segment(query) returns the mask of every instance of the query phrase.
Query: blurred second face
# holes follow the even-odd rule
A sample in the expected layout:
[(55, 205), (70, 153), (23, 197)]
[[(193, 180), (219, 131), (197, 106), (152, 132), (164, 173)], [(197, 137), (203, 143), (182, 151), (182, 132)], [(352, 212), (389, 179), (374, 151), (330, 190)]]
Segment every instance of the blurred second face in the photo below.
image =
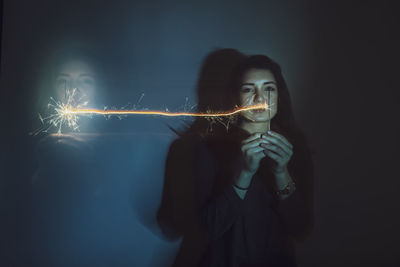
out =
[(75, 90), (75, 94), (71, 101), (73, 105), (78, 105), (84, 103), (84, 102), (93, 103), (95, 96), (97, 88), (97, 83), (96, 74), (94, 68), (88, 63), (82, 60), (76, 59), (72, 59), (66, 61), (59, 65), (59, 66), (56, 70), (54, 82), (54, 86), (57, 99), (64, 103), (67, 101), (68, 93), (73, 91), (71, 90)]

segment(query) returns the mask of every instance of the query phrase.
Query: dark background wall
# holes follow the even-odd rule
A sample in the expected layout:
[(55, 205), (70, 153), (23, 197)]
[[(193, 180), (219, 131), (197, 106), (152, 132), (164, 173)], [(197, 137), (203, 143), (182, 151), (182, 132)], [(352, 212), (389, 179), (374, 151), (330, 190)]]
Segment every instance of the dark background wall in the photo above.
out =
[[(21, 265), (29, 263), (34, 242), (30, 241), (31, 191), (31, 178), (37, 166), (34, 150), (36, 140), (29, 135), (35, 111), (38, 75), (52, 50), (77, 41), (91, 44), (103, 56), (108, 84), (109, 105), (124, 106), (128, 100), (134, 102), (145, 91), (142, 106), (157, 109), (180, 109), (187, 97), (195, 104), (195, 85), (202, 59), (214, 48), (231, 47), (249, 54), (267, 54), (281, 64), (289, 86), (298, 121), (309, 138), (314, 154), (316, 173), (316, 225), (312, 236), (298, 246), (299, 266), (396, 266), (400, 264), (398, 248), (400, 217), (398, 213), (397, 194), (400, 184), (396, 166), (398, 159), (399, 130), (397, 117), (398, 91), (398, 19), (394, 2), (384, 1), (197, 1), (134, 2), (113, 1), (19, 1), (4, 1), (2, 30), (1, 73), (2, 147), (1, 166), (2, 230), (2, 250), (7, 263), (18, 257)], [(144, 121), (128, 120), (117, 122), (117, 128), (129, 123), (132, 128), (141, 128)], [(147, 125), (147, 130), (168, 132), (166, 127)]]

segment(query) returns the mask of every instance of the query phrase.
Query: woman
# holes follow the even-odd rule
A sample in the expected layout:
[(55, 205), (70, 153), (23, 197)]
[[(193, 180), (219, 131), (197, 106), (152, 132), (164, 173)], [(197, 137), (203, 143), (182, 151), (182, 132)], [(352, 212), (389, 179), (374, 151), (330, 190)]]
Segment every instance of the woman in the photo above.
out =
[(209, 240), (207, 248), (201, 259), (200, 266), (295, 266), (294, 240), (304, 239), (312, 227), (312, 185), (313, 177), (311, 157), (305, 138), (295, 123), (287, 87), (278, 64), (265, 56), (258, 55), (245, 58), (233, 72), (231, 81), (232, 97), (231, 106), (245, 107), (259, 104), (270, 103), (269, 108), (262, 109), (242, 111), (236, 123), (230, 127), (226, 135), (211, 136), (197, 146), (195, 165), (195, 195), (198, 219)]
[[(38, 111), (43, 119), (55, 114), (54, 106), (58, 104), (71, 105), (75, 107), (98, 108), (102, 101), (104, 90), (103, 71), (98, 56), (89, 49), (78, 47), (72, 47), (59, 50), (49, 57), (47, 64), (43, 64), (37, 87), (37, 98), (34, 115)], [(100, 124), (95, 117), (89, 118), (89, 116), (80, 116), (76, 124), (74, 123), (69, 124), (65, 122), (63, 125), (53, 125), (48, 121), (35, 120), (32, 125), (35, 130), (32, 135), (46, 135), (50, 133), (56, 133), (60, 131), (63, 133), (82, 132), (87, 133), (96, 131)]]
[[(38, 165), (32, 180), (32, 236), (35, 247), (35, 262), (38, 266), (77, 265), (95, 261), (90, 254), (95, 248), (92, 237), (86, 227), (93, 229), (99, 226), (98, 222), (93, 222), (88, 214), (93, 215), (91, 211), (96, 210), (96, 205), (101, 199), (104, 188), (105, 174), (108, 171), (101, 156), (109, 148), (94, 132), (102, 126), (101, 121), (84, 117), (79, 119), (79, 128), (69, 125), (49, 128), (50, 124), (38, 129), (37, 136), (36, 157)], [(99, 77), (100, 66), (97, 62), (97, 57), (84, 49), (73, 48), (62, 50), (53, 57), (49, 66), (43, 69), (44, 74), (42, 79), (37, 107), (47, 107), (46, 103), (67, 103), (75, 106), (82, 105), (87, 102), (87, 107), (95, 107), (101, 93), (102, 84)], [(48, 116), (49, 109), (40, 112), (44, 118)], [(89, 247), (93, 250), (82, 250), (82, 246)], [(63, 134), (55, 134), (59, 129)], [(84, 134), (74, 133), (78, 130)], [(50, 97), (55, 100), (50, 102)]]

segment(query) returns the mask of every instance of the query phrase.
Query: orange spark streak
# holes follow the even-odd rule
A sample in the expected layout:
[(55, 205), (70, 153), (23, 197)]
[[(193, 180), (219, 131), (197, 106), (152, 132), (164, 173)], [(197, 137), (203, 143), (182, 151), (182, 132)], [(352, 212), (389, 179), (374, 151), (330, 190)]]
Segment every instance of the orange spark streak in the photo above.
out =
[(111, 110), (89, 109), (66, 108), (63, 112), (65, 115), (70, 114), (87, 114), (110, 115), (155, 115), (168, 116), (172, 117), (181, 116), (207, 117), (211, 117), (228, 116), (233, 115), (242, 111), (252, 110), (257, 109), (263, 108), (268, 109), (268, 103), (263, 103), (265, 104), (256, 105), (234, 109), (233, 111), (225, 113), (197, 113), (175, 112), (170, 112), (154, 111), (150, 110), (146, 111), (142, 110), (143, 111), (133, 110)]

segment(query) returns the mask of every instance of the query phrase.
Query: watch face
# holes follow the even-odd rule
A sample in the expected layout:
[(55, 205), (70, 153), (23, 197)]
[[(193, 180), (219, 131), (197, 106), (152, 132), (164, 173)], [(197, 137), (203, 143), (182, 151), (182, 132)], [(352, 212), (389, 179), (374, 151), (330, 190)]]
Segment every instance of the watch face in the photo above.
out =
[(287, 195), (289, 194), (296, 189), (295, 187), (295, 183), (293, 181), (289, 181), (289, 182), (285, 188), (281, 190), (276, 191), (276, 193), (278, 196), (283, 195)]

